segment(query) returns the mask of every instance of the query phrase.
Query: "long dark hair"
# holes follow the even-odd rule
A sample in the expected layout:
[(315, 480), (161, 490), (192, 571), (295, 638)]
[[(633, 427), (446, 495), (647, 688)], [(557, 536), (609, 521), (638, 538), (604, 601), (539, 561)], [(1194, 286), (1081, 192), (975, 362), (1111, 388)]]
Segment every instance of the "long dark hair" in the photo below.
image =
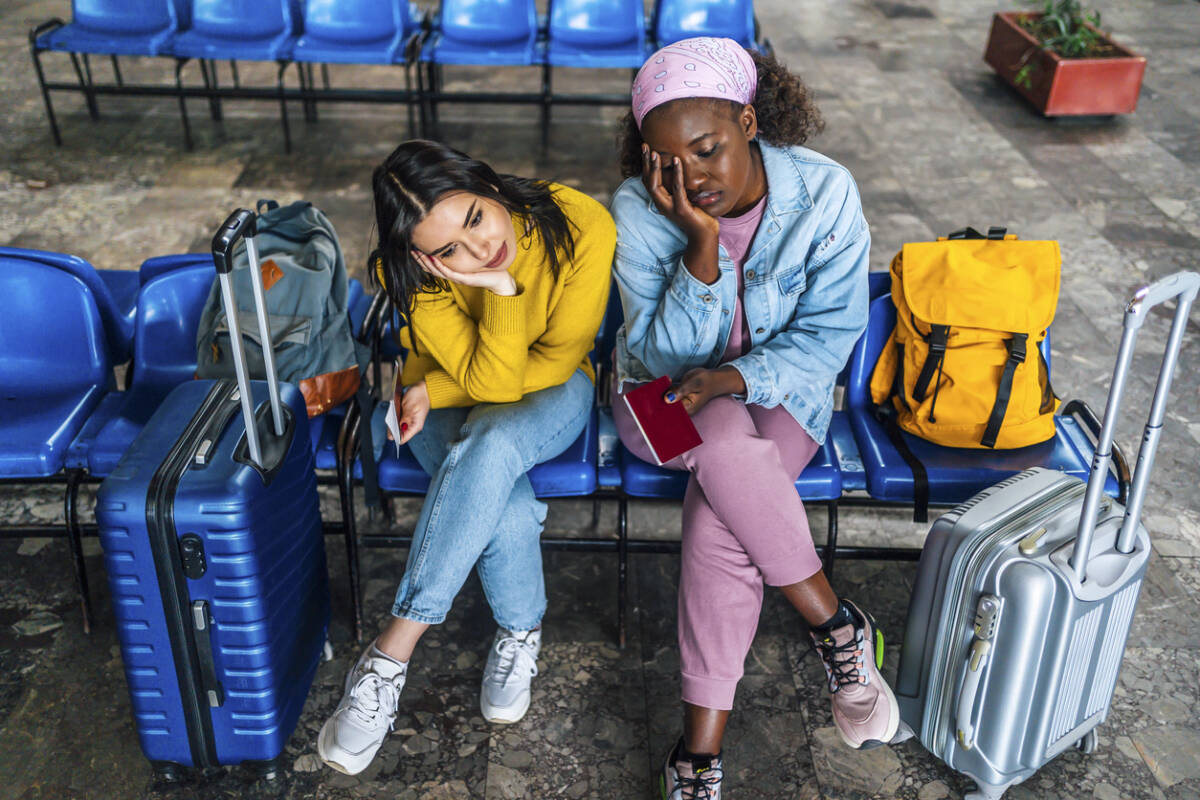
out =
[[(758, 75), (756, 95), (752, 104), (756, 113), (759, 137), (773, 145), (788, 146), (805, 144), (809, 137), (823, 130), (824, 123), (808, 89), (801, 79), (773, 56), (750, 52)], [(639, 175), (642, 171), (641, 136), (632, 113), (628, 112), (621, 121), (618, 136), (619, 165), (624, 178)], [(728, 106), (732, 114), (739, 114), (744, 105), (721, 99), (713, 99), (713, 103)]]
[(368, 271), (372, 280), (384, 290), (399, 311), (407, 317), (411, 313), (417, 292), (436, 292), (446, 289), (441, 281), (422, 269), (411, 255), (413, 227), (425, 217), (436, 202), (449, 193), (467, 192), (493, 200), (524, 221), (526, 229), (525, 241), (538, 234), (551, 271), (557, 279), (563, 261), (574, 258), (573, 225), (559, 207), (547, 182), (497, 173), (488, 165), (446, 145), (434, 141), (415, 139), (401, 143), (373, 173), (372, 177), (378, 244), (368, 257)]

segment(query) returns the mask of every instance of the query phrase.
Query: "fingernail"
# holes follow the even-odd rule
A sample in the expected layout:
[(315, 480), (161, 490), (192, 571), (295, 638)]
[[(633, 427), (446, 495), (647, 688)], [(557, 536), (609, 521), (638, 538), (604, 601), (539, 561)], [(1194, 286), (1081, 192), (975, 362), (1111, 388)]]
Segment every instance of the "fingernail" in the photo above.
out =
[(402, 422), (400, 425), (400, 429), (402, 433), (406, 431), (408, 427), (407, 423)]
[(665, 398), (667, 401), (672, 403), (676, 401), (677, 395), (673, 392), (666, 392)]

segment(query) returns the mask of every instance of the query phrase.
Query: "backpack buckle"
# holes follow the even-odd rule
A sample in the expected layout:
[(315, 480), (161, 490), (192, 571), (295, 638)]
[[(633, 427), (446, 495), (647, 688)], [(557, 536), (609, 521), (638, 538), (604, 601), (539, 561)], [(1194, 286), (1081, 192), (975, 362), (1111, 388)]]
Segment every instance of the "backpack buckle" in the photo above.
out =
[(1009, 352), (1009, 360), (1018, 364), (1025, 362), (1027, 353), (1026, 346), (1027, 334), (1015, 334), (1007, 343)]

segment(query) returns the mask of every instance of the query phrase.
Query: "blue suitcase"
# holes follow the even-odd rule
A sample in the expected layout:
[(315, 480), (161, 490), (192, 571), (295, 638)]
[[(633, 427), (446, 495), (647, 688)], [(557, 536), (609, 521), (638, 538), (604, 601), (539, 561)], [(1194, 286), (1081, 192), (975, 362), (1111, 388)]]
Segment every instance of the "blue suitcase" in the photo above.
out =
[[(293, 385), (277, 383), (270, 351), (266, 349), (269, 381), (248, 381), (237, 314), (229, 317), (238, 381), (194, 381), (177, 387), (164, 401), (99, 490), (96, 510), (129, 690), (142, 750), (163, 778), (178, 778), (183, 769), (243, 764), (271, 773), (295, 726), (326, 644), (330, 614), (328, 583), (315, 472), (304, 399)], [(254, 245), (254, 214), (240, 209), (226, 221), (212, 243), (226, 309), (234, 308), (229, 272), (234, 245), (243, 237), (249, 254), (262, 341), (267, 341), (262, 287)]]

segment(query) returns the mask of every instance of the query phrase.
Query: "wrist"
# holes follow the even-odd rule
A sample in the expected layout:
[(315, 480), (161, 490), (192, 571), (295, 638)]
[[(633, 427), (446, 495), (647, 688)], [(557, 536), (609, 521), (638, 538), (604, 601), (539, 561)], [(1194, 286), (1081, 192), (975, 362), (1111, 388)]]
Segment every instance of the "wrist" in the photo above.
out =
[(735, 367), (729, 366), (722, 366), (716, 370), (720, 377), (720, 384), (723, 394), (738, 395), (744, 395), (747, 391), (743, 376)]
[(689, 236), (688, 243), (683, 256), (684, 265), (695, 278), (707, 284), (715, 283), (720, 277), (718, 245), (717, 236), (705, 233), (693, 236)]
[(500, 281), (495, 285), (489, 287), (489, 290), (496, 295), (508, 297), (517, 294), (517, 286), (514, 278), (509, 273), (504, 273), (504, 279)]

